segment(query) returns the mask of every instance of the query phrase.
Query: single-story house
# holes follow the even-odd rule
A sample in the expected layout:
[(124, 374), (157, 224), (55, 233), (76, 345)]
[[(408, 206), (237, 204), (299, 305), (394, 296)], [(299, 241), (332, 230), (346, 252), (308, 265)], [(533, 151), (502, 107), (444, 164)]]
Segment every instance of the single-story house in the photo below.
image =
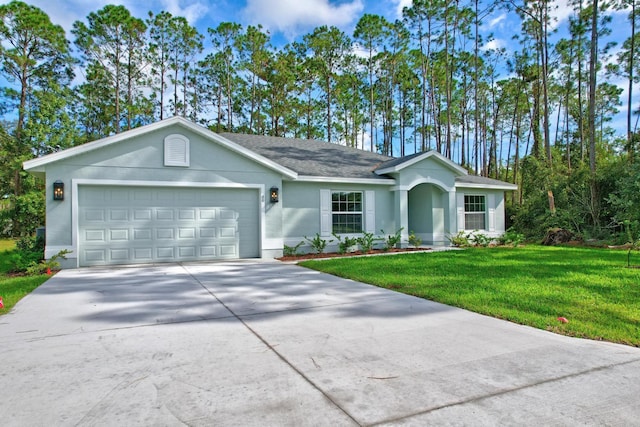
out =
[(504, 192), (518, 188), (513, 184), (471, 175), (463, 168), (434, 151), (396, 158), (320, 141), (225, 133), (217, 134), (178, 116), (25, 162), (24, 169), (46, 181), (46, 258), (66, 249), (71, 251), (61, 266), (65, 268), (101, 265), (190, 261), (243, 258), (268, 258), (282, 256), (284, 245), (293, 246), (317, 233), (330, 241), (333, 233), (356, 236), (363, 233), (392, 234), (401, 229), (402, 245), (407, 246), (409, 231), (413, 232), (427, 244), (446, 244), (448, 236), (463, 230), (480, 230), (487, 235), (497, 237), (505, 231)]

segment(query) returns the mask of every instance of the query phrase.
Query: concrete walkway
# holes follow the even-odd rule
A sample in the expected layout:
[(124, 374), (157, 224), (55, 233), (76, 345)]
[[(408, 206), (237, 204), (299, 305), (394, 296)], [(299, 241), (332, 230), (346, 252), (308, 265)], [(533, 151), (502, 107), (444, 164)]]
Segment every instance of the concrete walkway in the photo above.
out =
[(279, 426), (396, 425), (640, 425), (640, 348), (568, 338), (278, 262), (232, 262), (142, 267), (68, 270), (56, 275), (0, 319), (0, 424), (7, 426), (98, 425), (157, 426), (204, 425)]

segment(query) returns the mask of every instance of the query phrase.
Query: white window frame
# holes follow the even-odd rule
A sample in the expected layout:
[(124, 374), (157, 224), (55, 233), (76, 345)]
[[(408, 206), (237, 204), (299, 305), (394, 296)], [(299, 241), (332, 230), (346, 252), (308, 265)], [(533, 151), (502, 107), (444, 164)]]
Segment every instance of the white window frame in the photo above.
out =
[[(486, 194), (464, 194), (463, 200), (464, 226), (464, 230), (467, 231), (479, 230), (486, 231), (487, 229), (487, 222), (488, 212), (487, 208), (488, 204), (488, 198)], [(484, 210), (480, 211), (467, 211), (467, 198), (471, 197), (481, 197)], [(481, 228), (476, 227), (468, 228), (467, 221), (468, 215), (482, 215), (483, 219), (483, 227)]]
[[(360, 190), (331, 190), (331, 232), (337, 234), (362, 234), (365, 230), (365, 192)], [(336, 231), (335, 227), (334, 218), (335, 215), (360, 215), (360, 230), (347, 232), (341, 231)], [(338, 204), (345, 203), (347, 204), (347, 210), (334, 210), (334, 194), (346, 194), (348, 199), (349, 194), (360, 194), (360, 198), (359, 202), (360, 206), (360, 210), (356, 211), (348, 211), (349, 199), (344, 202), (338, 201)], [(352, 203), (358, 203), (357, 201)]]

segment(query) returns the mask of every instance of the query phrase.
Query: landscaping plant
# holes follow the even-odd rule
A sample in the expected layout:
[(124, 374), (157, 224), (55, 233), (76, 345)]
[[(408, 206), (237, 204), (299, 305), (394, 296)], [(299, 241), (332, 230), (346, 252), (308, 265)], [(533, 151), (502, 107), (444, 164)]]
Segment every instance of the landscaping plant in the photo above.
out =
[(328, 243), (330, 243), (334, 240), (331, 240), (327, 241), (326, 239), (322, 239), (319, 233), (316, 233), (314, 237), (313, 238), (309, 238), (306, 236), (304, 236), (305, 240), (309, 243), (312, 249), (318, 254), (320, 254), (324, 252)]

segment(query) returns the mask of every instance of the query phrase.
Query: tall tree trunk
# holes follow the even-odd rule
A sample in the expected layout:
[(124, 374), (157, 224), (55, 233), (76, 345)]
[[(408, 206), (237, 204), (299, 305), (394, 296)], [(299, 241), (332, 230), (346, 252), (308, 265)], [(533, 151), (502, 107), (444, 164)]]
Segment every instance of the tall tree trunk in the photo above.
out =
[(597, 229), (599, 227), (598, 204), (598, 195), (596, 177), (596, 128), (595, 119), (596, 97), (596, 75), (598, 30), (597, 26), (598, 12), (598, 0), (593, 0), (592, 4), (591, 31), (591, 39), (589, 69), (589, 110), (588, 114), (589, 126), (589, 163), (590, 167), (591, 213), (593, 224)]
[(635, 156), (633, 142), (633, 134), (631, 122), (632, 114), (633, 83), (634, 73), (635, 37), (636, 11), (636, 0), (631, 0), (631, 32), (629, 54), (629, 68), (628, 72), (629, 76), (628, 85), (627, 120), (627, 149), (629, 161), (633, 162)]

